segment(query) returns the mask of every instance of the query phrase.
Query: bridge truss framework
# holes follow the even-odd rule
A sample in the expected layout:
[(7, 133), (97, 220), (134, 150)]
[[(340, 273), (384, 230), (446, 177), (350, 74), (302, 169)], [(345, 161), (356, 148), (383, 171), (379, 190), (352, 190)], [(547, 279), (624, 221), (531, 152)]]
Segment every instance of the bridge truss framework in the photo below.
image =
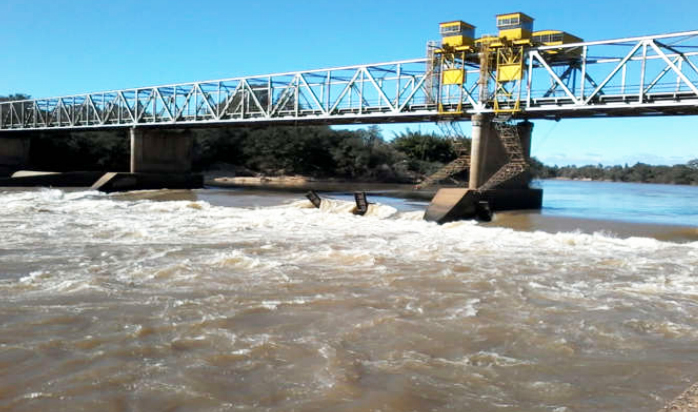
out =
[[(429, 121), (469, 119), (472, 114), (494, 113), (494, 88), (489, 85), (486, 93), (480, 93), (480, 85), (493, 83), (479, 81), (481, 71), (477, 64), (468, 62), (463, 84), (456, 87), (440, 84), (440, 65), (429, 58), (402, 61), (149, 87), (144, 87), (59, 97), (0, 103), (0, 131), (75, 129), (102, 129), (126, 127), (199, 127), (230, 124), (339, 124)], [(521, 110), (515, 117), (524, 119), (633, 116), (698, 115), (698, 31), (670, 34), (529, 48), (525, 52), (526, 75), (516, 96), (512, 94), (511, 99), (517, 99)], [(494, 77), (495, 73), (487, 69), (486, 75)]]

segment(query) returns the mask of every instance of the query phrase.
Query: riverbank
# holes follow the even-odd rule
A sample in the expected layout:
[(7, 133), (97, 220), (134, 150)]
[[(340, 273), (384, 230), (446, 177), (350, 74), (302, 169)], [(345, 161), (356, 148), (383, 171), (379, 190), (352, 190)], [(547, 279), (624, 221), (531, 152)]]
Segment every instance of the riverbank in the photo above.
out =
[(670, 403), (658, 412), (694, 412), (698, 411), (698, 383), (697, 383), (691, 387)]
[(406, 184), (348, 181), (336, 179), (326, 179), (318, 180), (303, 176), (287, 176), (269, 177), (265, 176), (253, 177), (230, 177), (210, 175), (205, 177), (205, 183), (206, 187), (225, 188), (239, 188), (299, 193), (311, 190), (322, 192), (337, 192), (352, 193), (358, 191), (363, 191), (375, 196), (385, 196), (409, 199), (430, 200), (436, 192), (436, 188), (414, 191), (414, 185)]

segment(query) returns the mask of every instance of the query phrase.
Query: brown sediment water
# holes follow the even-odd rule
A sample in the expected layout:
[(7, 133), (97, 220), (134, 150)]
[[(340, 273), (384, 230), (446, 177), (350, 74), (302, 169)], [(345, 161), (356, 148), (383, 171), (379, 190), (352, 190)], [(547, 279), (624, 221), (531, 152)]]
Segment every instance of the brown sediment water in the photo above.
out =
[(698, 227), (630, 222), (595, 219), (588, 219), (546, 215), (538, 211), (512, 211), (510, 212), (498, 212), (492, 222), (481, 224), (488, 227), (506, 227), (521, 231), (543, 231), (549, 233), (570, 232), (587, 233), (585, 234), (601, 233), (622, 238), (639, 237), (653, 238), (659, 240), (673, 242), (698, 242)]
[[(696, 380), (698, 356), (698, 246), (688, 228), (650, 228), (612, 223), (519, 214), (499, 214), (492, 225), (458, 222), (440, 226), (421, 220), (423, 210), (405, 210), (386, 204), (371, 205), (365, 217), (352, 215), (353, 202), (329, 199), (317, 210), (298, 194), (207, 191), (157, 191), (109, 195), (80, 191), (0, 191), (0, 352), (0, 410), (91, 410), (442, 411), (656, 411)], [(660, 240), (664, 231), (682, 242)]]

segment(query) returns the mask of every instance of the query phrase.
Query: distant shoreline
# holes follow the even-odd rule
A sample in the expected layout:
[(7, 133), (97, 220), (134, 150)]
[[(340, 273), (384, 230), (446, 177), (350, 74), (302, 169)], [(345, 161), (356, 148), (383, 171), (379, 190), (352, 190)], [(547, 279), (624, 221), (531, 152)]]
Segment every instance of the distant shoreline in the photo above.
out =
[(296, 176), (285, 176), (269, 177), (265, 176), (253, 177), (241, 177), (207, 176), (204, 184), (209, 187), (226, 188), (250, 188), (274, 191), (303, 192), (314, 190), (320, 192), (341, 192), (352, 193), (358, 191), (363, 191), (378, 196), (384, 196), (424, 200), (431, 200), (437, 189), (414, 190), (414, 184), (351, 181), (344, 179), (315, 179), (304, 176), (294, 175)]
[(678, 186), (694, 187), (698, 187), (698, 185), (688, 184), (666, 183), (651, 182), (631, 181), (624, 181), (605, 179), (579, 178), (559, 177), (554, 177), (550, 178), (539, 178), (533, 180), (562, 181), (589, 182), (610, 183), (642, 184), (651, 185)]
[[(218, 174), (208, 174), (205, 179), (205, 185), (212, 187), (250, 187), (274, 190), (305, 191), (309, 190), (326, 191), (384, 190), (393, 191), (398, 187), (400, 192), (410, 192), (414, 194), (400, 197), (417, 198), (424, 199), (435, 194), (437, 186), (417, 191), (413, 190), (414, 184), (381, 182), (377, 181), (359, 181), (335, 178), (317, 179), (311, 177), (299, 175), (269, 176), (245, 176), (241, 177), (231, 176), (222, 176)], [(698, 187), (697, 185), (691, 185), (668, 183), (617, 181), (606, 179), (577, 178), (561, 177), (553, 177), (549, 178), (537, 178), (532, 181), (560, 181), (637, 184), (692, 187)], [(453, 185), (440, 185), (437, 187), (456, 187)]]

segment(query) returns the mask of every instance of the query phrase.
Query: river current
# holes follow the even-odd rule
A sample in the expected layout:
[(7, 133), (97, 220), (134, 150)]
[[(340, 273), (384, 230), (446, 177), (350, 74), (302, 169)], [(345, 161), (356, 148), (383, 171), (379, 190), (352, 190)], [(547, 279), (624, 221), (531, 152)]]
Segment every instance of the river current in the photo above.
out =
[(524, 231), (460, 221), (440, 226), (422, 220), (423, 204), (375, 204), (363, 218), (350, 213), (353, 205), (339, 197), (314, 210), (301, 195), (270, 195), (225, 191), (169, 192), (163, 191), (108, 195), (90, 191), (0, 190), (0, 410), (25, 411), (449, 411), (655, 411), (698, 379), (698, 241), (672, 242), (643, 237), (621, 237), (605, 230), (592, 233)]

